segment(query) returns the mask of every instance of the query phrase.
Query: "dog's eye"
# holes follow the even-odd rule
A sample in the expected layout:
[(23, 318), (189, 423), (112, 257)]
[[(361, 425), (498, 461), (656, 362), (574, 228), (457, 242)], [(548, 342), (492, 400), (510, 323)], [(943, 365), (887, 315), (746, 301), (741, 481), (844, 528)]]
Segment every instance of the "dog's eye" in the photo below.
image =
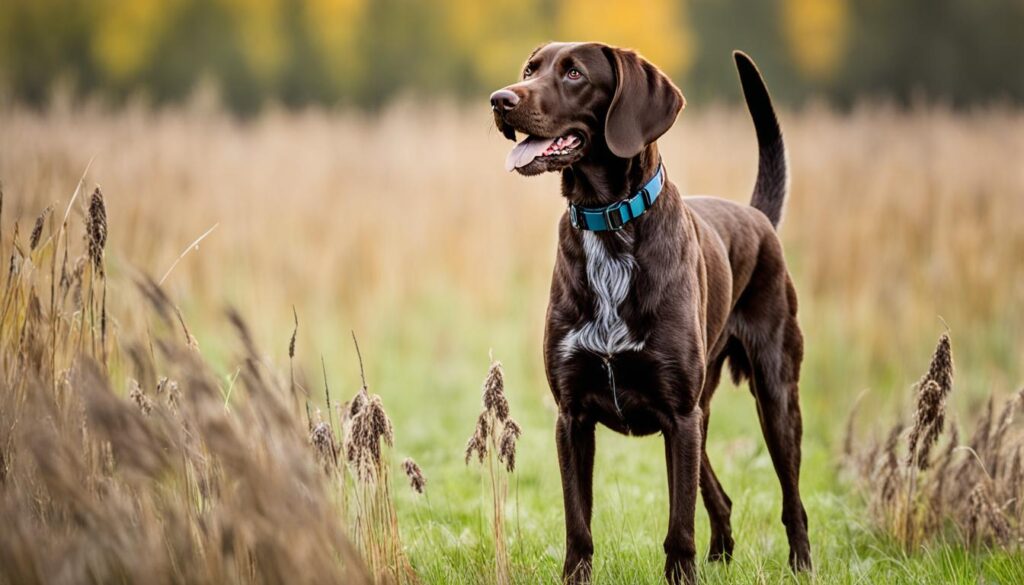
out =
[(571, 80), (576, 80), (580, 78), (582, 74), (578, 69), (574, 68), (570, 68), (566, 74), (567, 78)]
[(533, 74), (533, 70), (532, 66), (528, 65), (524, 68), (523, 72), (523, 76), (524, 78), (528, 77)]

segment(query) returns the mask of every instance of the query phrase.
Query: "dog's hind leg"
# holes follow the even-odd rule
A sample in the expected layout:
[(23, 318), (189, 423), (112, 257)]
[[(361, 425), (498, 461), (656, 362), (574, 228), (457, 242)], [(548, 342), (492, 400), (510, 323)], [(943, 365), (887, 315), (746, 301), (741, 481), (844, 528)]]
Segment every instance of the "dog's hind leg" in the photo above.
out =
[(707, 434), (710, 416), (710, 401), (720, 379), (721, 371), (726, 355), (723, 353), (709, 364), (701, 399), (701, 406), (703, 415), (700, 478), (700, 489), (703, 501), (709, 517), (711, 538), (708, 556), (708, 561), (730, 561), (733, 551), (734, 543), (731, 533), (731, 523), (730, 519), (732, 503), (722, 487), (710, 463), (706, 450)]
[(786, 528), (790, 549), (789, 562), (794, 571), (810, 570), (812, 566), (807, 528), (807, 517), (799, 492), (799, 476), (801, 461), (802, 422), (799, 401), (798, 379), (803, 347), (802, 337), (795, 315), (795, 301), (791, 311), (775, 323), (761, 323), (762, 331), (770, 332), (761, 344), (753, 343), (746, 348), (752, 369), (751, 389), (756, 398), (757, 409), (766, 443), (782, 489), (782, 521)]

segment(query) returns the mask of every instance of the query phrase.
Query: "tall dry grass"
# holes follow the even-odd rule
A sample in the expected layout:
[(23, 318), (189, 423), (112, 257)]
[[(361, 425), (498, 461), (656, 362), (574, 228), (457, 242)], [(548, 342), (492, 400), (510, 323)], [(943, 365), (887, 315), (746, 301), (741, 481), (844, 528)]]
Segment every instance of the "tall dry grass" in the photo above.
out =
[(508, 497), (509, 479), (515, 470), (518, 441), (522, 433), (521, 427), (511, 416), (510, 407), (505, 393), (504, 372), (501, 363), (493, 360), (483, 384), (482, 395), (483, 409), (477, 417), (473, 432), (467, 442), (464, 454), (464, 461), (468, 465), (475, 459), (487, 484), (491, 502), (490, 518), (495, 560), (493, 580), (499, 585), (509, 585), (512, 581), (511, 566), (505, 528), (505, 507)]
[(100, 190), (80, 199), (81, 184), (67, 208), (83, 205), (85, 242), (68, 236), (73, 224), (65, 221), (46, 230), (47, 211), (37, 223), (26, 248), (15, 230), (0, 249), (10, 257), (4, 286), (0, 336), (0, 509), (6, 527), (0, 534), (0, 582), (13, 584), (109, 582), (194, 583), (370, 582), (370, 577), (347, 535), (345, 518), (316, 467), (301, 419), (290, 406), (286, 388), (259, 354), (244, 322), (235, 314), (230, 319), (243, 348), (243, 362), (232, 397), (193, 345), (182, 336), (174, 304), (150, 279), (138, 277), (138, 307), (150, 326), (115, 338), (107, 336), (106, 206)]
[[(92, 158), (91, 177), (98, 178), (118, 211), (110, 216), (114, 269), (131, 266), (162, 275), (187, 245), (216, 224), (218, 228), (172, 271), (164, 285), (181, 296), (182, 308), (200, 327), (212, 311), (197, 299), (229, 299), (247, 314), (268, 306), (287, 307), (301, 299), (308, 313), (337, 317), (361, 331), (375, 331), (384, 315), (418, 297), (439, 291), (458, 296), (468, 311), (496, 313), (511, 305), (541, 317), (555, 244), (554, 224), (564, 207), (553, 176), (527, 180), (500, 170), (510, 144), (492, 129), (484, 100), (477, 108), (399, 104), (376, 116), (348, 113), (272, 111), (244, 123), (203, 105), (153, 112), (140, 108), (112, 114), (97, 108), (56, 108), (41, 114), (15, 108), (0, 111), (0, 170), (13, 214), (30, 218), (60, 199)], [(939, 108), (919, 108), (908, 113), (878, 104), (865, 104), (845, 115), (814, 107), (781, 114), (793, 169), (792, 192), (782, 233), (805, 307), (824, 302), (842, 313), (869, 359), (886, 360), (934, 328), (938, 314), (959, 330), (983, 321), (1011, 328), (1024, 326), (1024, 316), (1004, 309), (1024, 303), (1024, 166), (1024, 113), (997, 109), (958, 113)], [(661, 143), (669, 175), (686, 193), (713, 193), (739, 200), (748, 199), (756, 168), (756, 138), (744, 111), (693, 103)], [(291, 318), (284, 310), (252, 326), (261, 343), (270, 344)], [(540, 317), (526, 323), (539, 336)]]
[[(395, 433), (379, 396), (370, 394), (365, 380), (353, 400), (340, 409), (335, 427), (324, 366), (327, 422), (318, 409), (314, 421), (308, 390), (293, 368), (286, 378), (260, 351), (246, 322), (233, 310), (227, 314), (241, 352), (241, 366), (231, 379), (222, 380), (204, 358), (180, 310), (157, 283), (143, 274), (115, 282), (118, 302), (130, 298), (131, 312), (108, 314), (108, 209), (99, 187), (84, 198), (80, 181), (58, 225), (49, 206), (36, 218), (26, 246), (17, 223), (0, 249), (9, 259), (0, 297), (0, 511), (6, 525), (0, 540), (0, 584), (112, 582), (179, 583), (418, 583), (401, 542), (389, 479), (389, 453)], [(426, 480), (415, 461), (405, 460), (414, 489), (422, 494)], [(143, 324), (131, 330), (119, 324), (116, 337), (108, 335), (108, 324), (125, 315)], [(76, 206), (85, 220), (83, 226), (68, 220)], [(290, 360), (296, 356), (295, 334), (287, 345)], [(0, 227), (3, 221), (4, 199), (0, 194)]]
[(990, 396), (983, 414), (971, 423), (974, 429), (966, 441), (962, 443), (959, 426), (948, 412), (947, 399), (955, 386), (950, 335), (945, 334), (940, 338), (928, 370), (917, 384), (916, 407), (911, 421), (898, 420), (881, 439), (862, 441), (854, 436), (854, 422), (851, 414), (845, 444), (846, 467), (859, 482), (876, 526), (910, 551), (929, 541), (947, 539), (975, 546), (1000, 546), (1015, 550), (1024, 546), (1024, 427), (1016, 418), (1024, 407), (1024, 390), (1019, 391), (997, 408), (995, 395)]

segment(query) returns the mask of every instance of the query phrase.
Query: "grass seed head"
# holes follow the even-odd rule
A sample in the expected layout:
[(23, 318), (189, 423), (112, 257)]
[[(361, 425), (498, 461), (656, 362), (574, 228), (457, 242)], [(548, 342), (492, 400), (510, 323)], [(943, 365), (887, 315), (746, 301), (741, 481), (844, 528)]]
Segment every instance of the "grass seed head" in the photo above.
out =
[(365, 391), (360, 391), (351, 400), (346, 403), (344, 421), (349, 421), (359, 414), (368, 403), (368, 395)]
[(12, 247), (7, 278), (9, 282), (19, 273), (21, 264), (24, 257), (20, 241), (20, 234), (19, 223), (15, 220), (13, 227)]
[(894, 501), (899, 491), (900, 481), (902, 477), (897, 452), (899, 441), (903, 428), (898, 422), (890, 431), (880, 455), (876, 476), (880, 483), (880, 500), (883, 505), (887, 505)]
[(930, 451), (942, 432), (945, 420), (946, 400), (952, 388), (953, 380), (953, 365), (949, 334), (943, 334), (940, 338), (932, 359), (929, 369), (918, 385), (917, 406), (914, 423), (909, 436), (907, 463), (923, 470), (928, 467)]
[[(361, 480), (368, 482), (373, 480), (378, 476), (383, 464), (382, 441), (389, 446), (393, 445), (393, 427), (378, 394), (360, 398), (358, 394), (350, 406), (347, 430), (345, 434), (345, 447), (346, 459)], [(352, 406), (360, 404), (356, 408), (354, 414)], [(359, 394), (363, 394), (362, 389)]]
[(493, 413), (499, 421), (505, 421), (509, 415), (509, 405), (504, 390), (504, 378), (502, 364), (497, 361), (493, 361), (491, 365), (484, 383), (483, 390), (483, 400), (484, 408)]
[(415, 491), (420, 494), (424, 493), (427, 481), (421, 469), (415, 461), (410, 458), (406, 458), (403, 462), (402, 466), (405, 473), (409, 479), (411, 488)]
[(971, 542), (978, 543), (993, 541), (1000, 542), (1008, 542), (1012, 536), (1012, 527), (998, 504), (994, 499), (990, 489), (982, 481), (969, 494), (968, 507), (970, 511), (967, 521), (967, 529), (968, 537)]
[(129, 397), (136, 405), (143, 414), (147, 416), (151, 414), (153, 407), (153, 402), (142, 390), (138, 382), (133, 379), (129, 379)]
[(181, 392), (177, 382), (166, 377), (161, 377), (158, 382), (156, 388), (156, 393), (158, 397), (163, 397), (167, 404), (172, 410), (176, 410), (179, 406), (181, 401)]
[(517, 423), (512, 418), (508, 418), (504, 423), (499, 445), (498, 459), (505, 463), (507, 471), (510, 473), (515, 470), (517, 441), (521, 434), (521, 429)]
[(297, 313), (293, 305), (293, 313), (295, 325), (289, 342), (288, 351), (289, 359), (293, 359), (295, 355), (296, 345), (296, 341), (298, 325)]
[(321, 420), (315, 424), (310, 434), (310, 442), (313, 447), (317, 459), (326, 474), (330, 474), (335, 468), (337, 464), (338, 446), (332, 429), (329, 424)]
[(485, 409), (479, 414), (474, 432), (467, 443), (464, 456), (465, 462), (467, 465), (475, 452), (481, 464), (488, 453), (488, 439), (490, 430), (490, 426), (488, 422), (488, 416), (489, 412)]
[(940, 337), (939, 341), (934, 352), (928, 371), (922, 381), (930, 379), (935, 381), (943, 390), (947, 395), (953, 386), (954, 368), (951, 346), (951, 342), (948, 333), (944, 333)]
[(38, 247), (46, 219), (53, 209), (52, 206), (48, 206), (37, 218), (30, 237), (30, 250), (33, 251)]
[(103, 258), (107, 235), (107, 221), (105, 204), (101, 190), (98, 186), (91, 196), (88, 211), (88, 218), (87, 231), (89, 256), (96, 270), (103, 276)]

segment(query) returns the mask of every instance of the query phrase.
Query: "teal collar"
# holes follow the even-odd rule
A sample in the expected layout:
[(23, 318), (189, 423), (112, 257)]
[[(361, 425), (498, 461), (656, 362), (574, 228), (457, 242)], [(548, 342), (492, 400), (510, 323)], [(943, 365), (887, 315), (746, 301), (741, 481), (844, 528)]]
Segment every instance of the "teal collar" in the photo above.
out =
[(642, 215), (650, 209), (662, 190), (665, 182), (665, 175), (662, 163), (660, 161), (654, 177), (641, 187), (640, 191), (631, 197), (601, 208), (584, 208), (570, 203), (568, 209), (571, 225), (576, 229), (592, 231), (617, 231), (622, 229), (626, 224)]

